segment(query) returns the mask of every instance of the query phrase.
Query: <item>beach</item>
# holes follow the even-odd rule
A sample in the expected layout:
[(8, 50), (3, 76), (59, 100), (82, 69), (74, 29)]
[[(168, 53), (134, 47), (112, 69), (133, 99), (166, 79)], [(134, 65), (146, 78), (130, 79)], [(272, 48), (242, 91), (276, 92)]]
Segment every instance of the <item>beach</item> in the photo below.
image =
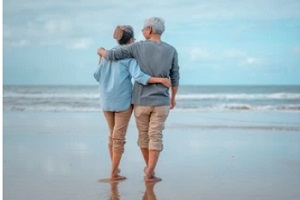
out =
[(102, 112), (3, 112), (3, 196), (5, 200), (39, 200), (43, 199), (68, 200), (83, 200), (115, 199), (130, 200), (146, 199), (169, 200), (219, 199), (244, 200), (250, 199), (283, 200), (300, 200), (300, 112), (206, 112), (175, 110), (170, 113), (164, 132), (164, 148), (161, 154), (155, 173), (164, 180), (153, 185), (143, 182), (143, 169), (145, 165), (137, 144), (137, 131), (133, 116), (129, 125), (125, 150), (121, 163), (121, 174), (128, 178), (124, 181), (111, 183), (100, 181), (109, 177), (110, 163), (107, 146), (108, 133), (106, 123)]

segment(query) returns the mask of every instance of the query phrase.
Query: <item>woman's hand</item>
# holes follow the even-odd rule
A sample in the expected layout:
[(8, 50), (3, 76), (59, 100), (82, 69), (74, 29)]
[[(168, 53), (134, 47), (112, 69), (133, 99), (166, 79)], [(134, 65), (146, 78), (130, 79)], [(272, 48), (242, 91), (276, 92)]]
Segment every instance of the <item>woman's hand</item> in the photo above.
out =
[(169, 78), (161, 78), (161, 84), (164, 85), (164, 86), (169, 88), (170, 86), (171, 88), (171, 82)]
[(106, 55), (106, 50), (102, 47), (97, 50), (97, 54), (101, 57), (105, 57)]

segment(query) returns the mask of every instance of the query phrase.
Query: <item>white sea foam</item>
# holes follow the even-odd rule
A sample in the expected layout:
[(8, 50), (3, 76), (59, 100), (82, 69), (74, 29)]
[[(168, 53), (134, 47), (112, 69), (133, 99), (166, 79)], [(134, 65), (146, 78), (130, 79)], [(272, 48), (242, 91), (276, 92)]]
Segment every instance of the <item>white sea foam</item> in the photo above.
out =
[[(177, 94), (177, 100), (300, 100), (300, 94), (288, 93), (276, 93), (272, 94)], [(9, 92), (5, 92), (3, 95), (4, 98), (12, 98), (35, 99), (89, 99), (94, 100), (100, 98), (99, 94), (95, 93), (23, 93)]]
[[(255, 106), (246, 104), (223, 104), (204, 106), (183, 106), (177, 103), (176, 109), (183, 110), (207, 111), (283, 111), (296, 112), (300, 112), (300, 104), (294, 105), (280, 105), (276, 106), (266, 105), (265, 106), (259, 105)], [(55, 104), (43, 105), (13, 105), (4, 107), (4, 111), (18, 111), (22, 112), (29, 111), (46, 111), (61, 112), (65, 111), (74, 112), (80, 111), (89, 112), (97, 112), (101, 111), (101, 105), (87, 106), (82, 106), (70, 103), (69, 105), (59, 105)]]
[(264, 99), (275, 100), (285, 99), (290, 100), (300, 100), (300, 94), (290, 93), (282, 93), (262, 94), (247, 94), (243, 93), (239, 94), (224, 94), (220, 93), (222, 94), (187, 94), (183, 95), (183, 94), (177, 96), (177, 99), (181, 99), (200, 100), (262, 100)]
[[(222, 87), (208, 88), (204, 87), (196, 89), (201, 89), (201, 91), (195, 91), (195, 88), (185, 88), (184, 91), (178, 93), (176, 109), (208, 111), (273, 111), (296, 112), (300, 112), (300, 87), (286, 88), (281, 89), (265, 87), (257, 87), (249, 91), (249, 88)], [(14, 86), (12, 87), (4, 87), (3, 98), (4, 107), (3, 105), (3, 111), (18, 111), (22, 112), (31, 111), (51, 111), (55, 112), (66, 111), (79, 111), (96, 112), (101, 110), (101, 106), (99, 104), (100, 97), (97, 87), (51, 87), (47, 86), (43, 87), (20, 87)], [(202, 91), (206, 88), (205, 92)]]
[(11, 92), (4, 92), (3, 97), (6, 98), (17, 98), (36, 99), (41, 99), (58, 98), (62, 98), (60, 99), (67, 98), (82, 98), (95, 99), (99, 98), (99, 94), (95, 93), (43, 93), (29, 93)]
[(185, 107), (177, 104), (177, 109), (191, 110), (202, 111), (285, 111), (300, 112), (300, 104), (288, 105), (259, 105), (239, 104), (220, 104), (205, 106), (195, 106)]

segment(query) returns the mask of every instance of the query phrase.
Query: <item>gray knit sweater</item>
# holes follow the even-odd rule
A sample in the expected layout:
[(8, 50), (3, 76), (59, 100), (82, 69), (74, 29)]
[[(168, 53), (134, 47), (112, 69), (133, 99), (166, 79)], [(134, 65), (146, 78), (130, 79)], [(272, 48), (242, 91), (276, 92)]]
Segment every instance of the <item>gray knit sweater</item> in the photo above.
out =
[[(170, 45), (164, 42), (156, 42), (149, 40), (134, 43), (123, 47), (119, 49), (114, 49), (107, 51), (107, 58), (110, 60), (117, 60), (125, 58), (129, 58), (133, 57), (137, 60), (143, 72), (153, 77), (170, 77), (172, 87), (175, 87), (179, 85), (179, 74), (178, 55), (176, 49)], [(132, 104), (140, 105), (145, 106), (165, 106), (170, 105), (169, 89), (164, 86), (160, 84), (155, 84), (143, 85), (136, 82), (134, 84), (132, 100)]]

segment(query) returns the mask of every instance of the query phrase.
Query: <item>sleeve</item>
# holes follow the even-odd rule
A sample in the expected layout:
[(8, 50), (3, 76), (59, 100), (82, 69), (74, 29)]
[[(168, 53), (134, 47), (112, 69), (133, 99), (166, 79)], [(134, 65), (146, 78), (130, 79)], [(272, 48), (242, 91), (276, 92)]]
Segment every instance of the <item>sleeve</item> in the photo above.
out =
[(135, 59), (130, 59), (129, 65), (128, 68), (129, 72), (134, 80), (144, 85), (147, 85), (147, 83), (151, 77), (151, 76), (148, 75), (141, 71), (140, 67)]
[(119, 48), (112, 49), (110, 50), (106, 50), (107, 58), (109, 60), (118, 60), (126, 58), (132, 58), (134, 57), (132, 53), (135, 45), (135, 43), (132, 44), (124, 46), (122, 46)]
[(172, 87), (175, 87), (179, 85), (179, 80), (180, 76), (179, 71), (178, 58), (178, 54), (176, 50), (175, 51), (173, 59), (173, 63), (172, 66), (170, 70), (170, 78)]
[(101, 74), (101, 69), (103, 66), (103, 62), (101, 62), (98, 66), (98, 67), (94, 73), (94, 77), (97, 82), (101, 81), (100, 80)]

